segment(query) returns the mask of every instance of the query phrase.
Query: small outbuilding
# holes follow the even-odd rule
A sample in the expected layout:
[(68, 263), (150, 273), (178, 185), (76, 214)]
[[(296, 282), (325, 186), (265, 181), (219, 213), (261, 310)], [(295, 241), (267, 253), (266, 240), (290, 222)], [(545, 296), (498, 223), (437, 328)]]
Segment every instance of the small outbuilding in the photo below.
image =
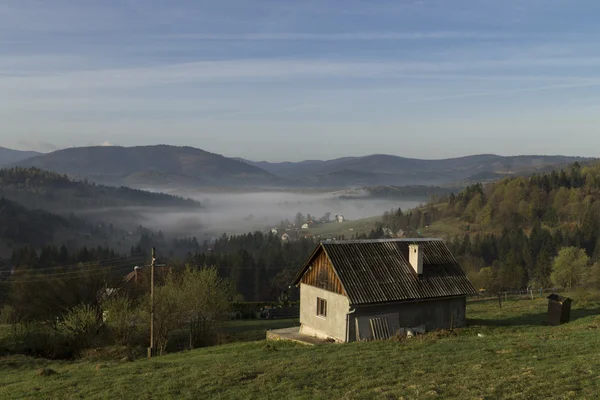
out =
[(569, 298), (564, 297), (554, 293), (547, 297), (548, 301), (548, 324), (553, 325), (559, 325), (570, 322), (570, 312), (572, 300)]
[(478, 295), (442, 239), (381, 239), (377, 240), (329, 241), (320, 243), (294, 279), (293, 284), (300, 287), (300, 333), (324, 339), (332, 339), (339, 342), (347, 342), (385, 338), (411, 328), (424, 326), (426, 330), (445, 329), (464, 326), (466, 318), (466, 297)]

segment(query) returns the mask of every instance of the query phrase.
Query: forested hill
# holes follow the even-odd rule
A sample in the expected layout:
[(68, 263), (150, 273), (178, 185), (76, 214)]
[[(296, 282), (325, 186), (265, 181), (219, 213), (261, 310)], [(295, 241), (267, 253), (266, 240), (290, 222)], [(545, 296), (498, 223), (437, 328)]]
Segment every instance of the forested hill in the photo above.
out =
[(14, 163), (36, 156), (41, 154), (36, 152), (30, 151), (24, 151), (16, 150), (0, 147), (0, 165), (6, 165)]
[(0, 197), (0, 231), (0, 242), (11, 244), (27, 244), (33, 246), (41, 246), (52, 241), (56, 232), (62, 229), (69, 229), (79, 224), (78, 220), (70, 220), (39, 210), (29, 210), (10, 200)]
[(0, 169), (0, 196), (17, 202), (28, 208), (37, 209), (42, 209), (54, 212), (73, 211), (109, 207), (146, 206), (177, 207), (200, 207), (200, 203), (192, 200), (160, 193), (155, 193), (123, 187), (114, 187), (98, 185), (85, 181), (72, 181), (63, 175), (34, 168), (14, 168), (10, 169)]
[(461, 187), (474, 181), (493, 181), (506, 176), (523, 176), (575, 162), (587, 162), (593, 160), (579, 157), (531, 155), (507, 157), (490, 154), (477, 155), (441, 160), (430, 160), (406, 158), (393, 155), (376, 154), (359, 157), (346, 157), (325, 161), (284, 162), (280, 163), (256, 162), (228, 157), (208, 152), (198, 148), (157, 145), (158, 146), (110, 147), (87, 147), (63, 149), (47, 154), (42, 154), (17, 162), (13, 166), (38, 168), (68, 175), (76, 179), (86, 178), (97, 183), (142, 188), (196, 188), (201, 186), (236, 187), (314, 187), (343, 188), (347, 187), (427, 185), (439, 186), (456, 185)]
[(462, 187), (464, 183), (479, 182), (492, 182), (507, 176), (527, 176), (534, 172), (548, 171), (577, 161), (582, 163), (594, 160), (587, 158), (560, 156), (528, 155), (506, 157), (492, 154), (483, 154), (447, 159), (435, 160), (415, 159), (383, 154), (375, 154), (361, 157), (347, 157), (325, 161), (312, 160), (294, 163), (290, 162), (276, 163), (244, 161), (281, 177), (295, 180), (298, 185), (338, 187), (343, 186), (371, 186), (375, 185), (386, 186), (392, 185), (397, 186), (420, 185), (437, 186), (458, 185)]
[(132, 187), (170, 187), (214, 185), (221, 186), (237, 185), (242, 186), (266, 184), (272, 185), (278, 182), (278, 178), (262, 169), (226, 157), (190, 147), (181, 147), (160, 145), (152, 146), (120, 147), (116, 146), (106, 147), (86, 147), (65, 149), (27, 159), (16, 164), (21, 167), (34, 167), (53, 171), (80, 179), (87, 178), (97, 183), (125, 185)]
[[(574, 274), (575, 282), (596, 281), (600, 284), (600, 226), (600, 163), (583, 167), (576, 163), (569, 168), (544, 174), (537, 174), (530, 177), (505, 179), (489, 185), (474, 184), (456, 195), (452, 194), (422, 208), (408, 212), (393, 210), (384, 215), (383, 225), (396, 233), (398, 229), (417, 230), (426, 235), (446, 234), (455, 255), (459, 257), (470, 278), (480, 287), (500, 289), (521, 289), (528, 285), (550, 286), (560, 284), (552, 276), (553, 260), (563, 248), (572, 246), (583, 249), (587, 255), (586, 266), (595, 263), (597, 275), (593, 280), (587, 272)], [(371, 233), (375, 237), (385, 234), (381, 230)]]
[(477, 184), (468, 187), (457, 195), (452, 194), (444, 199), (434, 208), (436, 212), (428, 219), (432, 222), (440, 218), (451, 216), (459, 218), (464, 222), (476, 224), (484, 228), (531, 228), (538, 222), (549, 228), (557, 228), (582, 229), (589, 233), (595, 232), (600, 214), (600, 164), (582, 167), (576, 162), (571, 168), (544, 174), (536, 174), (529, 178), (517, 178), (507, 179), (485, 186)]

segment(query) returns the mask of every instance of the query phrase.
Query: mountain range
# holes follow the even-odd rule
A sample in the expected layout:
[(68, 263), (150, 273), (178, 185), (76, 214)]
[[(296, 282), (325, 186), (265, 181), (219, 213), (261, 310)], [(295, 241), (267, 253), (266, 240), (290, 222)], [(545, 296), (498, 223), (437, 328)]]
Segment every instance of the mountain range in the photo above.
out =
[(381, 185), (393, 185), (397, 186), (416, 185), (458, 186), (475, 181), (492, 181), (508, 175), (526, 175), (551, 169), (577, 161), (581, 163), (594, 160), (590, 158), (562, 156), (527, 155), (506, 157), (492, 154), (485, 154), (438, 160), (430, 160), (407, 158), (391, 155), (377, 154), (360, 157), (347, 157), (324, 161), (314, 160), (281, 163), (257, 162), (239, 158), (231, 158), (190, 147), (158, 146), (119, 147), (86, 147), (65, 149), (46, 154), (38, 154), (12, 164), (21, 167), (33, 167), (57, 172), (78, 179), (86, 178), (98, 183), (136, 187), (168, 188), (213, 186), (224, 187), (280, 187), (319, 187), (336, 188)]
[(41, 154), (33, 151), (24, 151), (16, 150), (0, 147), (0, 166), (12, 164), (35, 156), (39, 155)]
[(266, 171), (243, 162), (194, 148), (160, 145), (155, 146), (121, 147), (114, 146), (69, 148), (29, 158), (16, 163), (20, 167), (33, 167), (65, 174), (77, 179), (85, 178), (98, 183), (123, 185), (133, 187), (219, 186), (272, 185), (283, 183), (281, 179)]

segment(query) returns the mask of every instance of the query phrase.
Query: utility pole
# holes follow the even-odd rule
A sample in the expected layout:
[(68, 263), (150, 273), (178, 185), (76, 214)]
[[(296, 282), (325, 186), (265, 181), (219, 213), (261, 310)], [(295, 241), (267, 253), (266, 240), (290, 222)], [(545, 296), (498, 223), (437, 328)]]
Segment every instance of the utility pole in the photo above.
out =
[(155, 354), (154, 329), (154, 280), (156, 256), (156, 252), (154, 247), (152, 248), (151, 269), (151, 301), (150, 324), (150, 346), (148, 350), (148, 358), (152, 358)]

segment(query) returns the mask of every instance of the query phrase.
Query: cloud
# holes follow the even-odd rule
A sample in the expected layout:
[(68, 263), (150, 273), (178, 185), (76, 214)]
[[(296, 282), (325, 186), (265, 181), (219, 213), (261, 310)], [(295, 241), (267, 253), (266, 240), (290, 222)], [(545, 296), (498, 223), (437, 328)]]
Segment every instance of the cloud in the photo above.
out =
[(35, 151), (45, 153), (54, 151), (58, 149), (56, 145), (49, 143), (37, 140), (19, 140), (17, 143), (19, 147), (23, 150)]
[[(258, 80), (279, 81), (283, 79), (362, 78), (391, 79), (389, 78), (466, 80), (474, 78), (468, 74), (475, 74), (484, 79), (494, 80), (499, 68), (510, 68), (512, 73), (524, 71), (523, 75), (530, 79), (536, 79), (536, 74), (527, 74), (531, 68), (536, 68), (539, 74), (543, 67), (556, 68), (600, 66), (600, 57), (572, 58), (491, 60), (406, 61), (374, 61), (283, 59), (251, 59), (216, 61), (202, 61), (142, 67), (132, 67), (92, 70), (82, 70), (50, 74), (42, 74), (23, 76), (0, 76), (0, 89), (14, 93), (21, 93), (39, 90), (69, 91), (87, 89), (157, 87), (181, 84), (204, 84), (218, 82), (226, 82), (249, 81), (254, 83)], [(502, 78), (511, 79), (511, 73), (503, 73)], [(565, 81), (570, 79), (565, 76), (560, 79)]]
[(399, 102), (403, 104), (411, 103), (432, 102), (451, 100), (457, 100), (478, 97), (498, 96), (498, 95), (519, 93), (536, 92), (560, 90), (564, 89), (585, 88), (597, 87), (600, 86), (600, 81), (591, 81), (584, 83), (560, 84), (512, 89), (502, 90), (482, 92), (465, 93), (443, 96), (438, 96), (420, 99), (413, 99)]
[(354, 41), (361, 40), (368, 41), (379, 40), (400, 41), (423, 40), (441, 40), (464, 39), (492, 39), (511, 38), (515, 35), (501, 33), (467, 32), (455, 31), (436, 31), (432, 32), (343, 32), (321, 33), (285, 32), (261, 33), (219, 34), (181, 34), (162, 36), (163, 38), (172, 39), (231, 41), (292, 41), (296, 40), (315, 41), (323, 40), (334, 41)]

